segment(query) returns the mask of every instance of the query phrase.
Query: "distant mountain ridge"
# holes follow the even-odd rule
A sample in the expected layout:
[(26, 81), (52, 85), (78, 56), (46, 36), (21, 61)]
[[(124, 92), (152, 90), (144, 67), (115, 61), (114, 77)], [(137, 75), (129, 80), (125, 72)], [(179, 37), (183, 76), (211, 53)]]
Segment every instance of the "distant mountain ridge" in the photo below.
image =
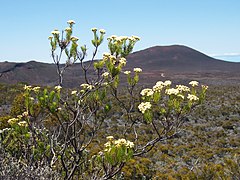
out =
[[(132, 53), (127, 58), (127, 65), (124, 70), (130, 70), (135, 67), (139, 67), (143, 69), (143, 83), (155, 82), (161, 78), (176, 79), (181, 79), (181, 80), (193, 78), (201, 78), (207, 80), (213, 78), (226, 79), (226, 81), (234, 79), (238, 82), (240, 67), (240, 63), (234, 63), (215, 59), (191, 48), (179, 45), (174, 45), (170, 46), (156, 46)], [(34, 61), (30, 61), (26, 63), (20, 63), (0, 62), (0, 83), (4, 83), (13, 84), (21, 82), (25, 82), (30, 84), (47, 85), (57, 85), (57, 76), (55, 64), (42, 63)], [(66, 71), (64, 85), (68, 87), (74, 87), (83, 81), (83, 75), (81, 71), (80, 64), (76, 63)], [(91, 69), (91, 75), (94, 75), (93, 69)]]

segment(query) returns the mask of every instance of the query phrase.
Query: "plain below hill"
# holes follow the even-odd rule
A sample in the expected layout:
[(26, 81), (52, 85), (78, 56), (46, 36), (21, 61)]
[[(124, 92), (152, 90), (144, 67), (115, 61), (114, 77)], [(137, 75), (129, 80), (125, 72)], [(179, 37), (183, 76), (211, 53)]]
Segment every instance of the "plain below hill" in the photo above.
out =
[[(186, 46), (174, 45), (172, 46), (156, 46), (130, 54), (127, 59), (127, 65), (124, 70), (130, 70), (135, 67), (139, 67), (143, 69), (142, 78), (142, 83), (153, 83), (159, 80), (169, 79), (183, 82), (191, 79), (202, 80), (208, 84), (215, 83), (215, 84), (232, 83), (240, 83), (240, 63), (229, 62), (215, 59)], [(13, 84), (21, 82), (38, 85), (57, 85), (57, 76), (55, 64), (39, 63), (41, 62), (31, 61), (26, 63), (20, 63), (0, 62), (0, 83), (4, 83)], [(78, 63), (71, 67), (66, 71), (64, 85), (68, 87), (74, 87), (83, 81), (83, 74), (81, 71), (80, 64)], [(91, 68), (91, 75), (95, 74)]]

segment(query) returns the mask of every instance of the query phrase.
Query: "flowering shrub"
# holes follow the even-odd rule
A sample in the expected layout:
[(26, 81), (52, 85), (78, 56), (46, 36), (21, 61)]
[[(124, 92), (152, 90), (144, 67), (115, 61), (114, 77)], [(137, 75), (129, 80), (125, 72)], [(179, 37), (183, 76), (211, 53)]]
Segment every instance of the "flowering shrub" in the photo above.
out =
[[(117, 164), (122, 162), (126, 162), (128, 160), (132, 158), (133, 154), (134, 143), (130, 141), (123, 139), (114, 140), (113, 136), (107, 136), (108, 142), (104, 144), (105, 148), (103, 153), (104, 157), (105, 160), (112, 165)], [(101, 152), (100, 154), (102, 154)]]
[[(130, 159), (148, 152), (159, 142), (173, 137), (179, 132), (184, 121), (184, 116), (188, 113), (197, 105), (203, 102), (207, 88), (207, 86), (202, 86), (201, 90), (197, 90), (198, 82), (194, 81), (190, 82), (191, 87), (180, 85), (172, 87), (172, 81), (159, 81), (151, 88), (144, 89), (140, 92), (140, 96), (137, 87), (142, 69), (137, 67), (132, 70), (125, 71), (125, 67), (127, 62), (126, 58), (128, 54), (132, 52), (134, 45), (141, 39), (136, 36), (109, 36), (108, 41), (109, 53), (104, 53), (102, 59), (98, 61), (94, 61), (98, 48), (102, 44), (106, 32), (102, 29), (92, 28), (93, 38), (91, 42), (95, 49), (90, 62), (84, 63), (87, 53), (87, 48), (85, 45), (79, 46), (79, 39), (73, 35), (73, 26), (75, 22), (69, 19), (67, 28), (61, 32), (55, 29), (49, 39), (51, 47), (52, 58), (56, 66), (59, 81), (57, 86), (53, 88), (48, 88), (25, 86), (25, 112), (19, 116), (8, 120), (10, 128), (1, 132), (4, 146), (13, 155), (17, 153), (17, 158), (23, 159), (25, 164), (35, 164), (36, 168), (44, 164), (49, 166), (65, 179), (109, 179), (119, 175), (123, 167)], [(81, 65), (85, 82), (79, 85), (79, 87), (73, 90), (65, 89), (63, 79), (65, 71), (78, 60)], [(119, 138), (115, 140), (112, 135), (107, 137), (107, 143), (102, 147), (101, 143), (97, 143), (100, 139), (99, 135), (103, 128), (108, 126), (107, 120), (113, 120), (114, 110), (115, 106), (119, 107), (119, 113), (123, 112), (118, 128), (120, 132), (114, 136)], [(146, 127), (153, 131), (153, 137), (143, 142), (139, 143), (139, 136), (144, 135), (137, 128), (141, 126)], [(126, 97), (122, 98), (121, 93), (120, 82), (121, 76), (125, 77), (127, 82), (126, 91)], [(67, 58), (65, 65), (61, 67), (60, 63), (63, 53)], [(90, 78), (88, 73), (90, 68), (95, 71), (95, 77)], [(100, 145), (100, 149), (95, 147)]]
[(158, 81), (151, 89), (149, 88), (143, 89), (140, 94), (142, 95), (142, 102), (138, 107), (139, 111), (143, 114), (147, 122), (151, 122), (153, 117), (153, 112), (158, 112), (158, 116), (162, 119), (166, 120), (173, 117), (181, 118), (181, 116), (186, 115), (195, 105), (199, 104), (204, 100), (206, 91), (208, 87), (203, 84), (198, 96), (197, 94), (196, 87), (199, 83), (196, 81), (192, 81), (188, 83), (192, 86), (188, 87), (183, 85), (177, 85), (173, 88), (171, 86), (172, 82), (168, 80), (164, 82)]

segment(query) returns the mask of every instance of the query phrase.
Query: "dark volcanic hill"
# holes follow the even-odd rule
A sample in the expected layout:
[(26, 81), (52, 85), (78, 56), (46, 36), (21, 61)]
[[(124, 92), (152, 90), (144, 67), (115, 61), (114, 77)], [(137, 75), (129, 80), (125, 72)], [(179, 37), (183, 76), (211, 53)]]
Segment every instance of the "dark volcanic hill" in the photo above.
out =
[(204, 54), (191, 48), (185, 46), (175, 45), (170, 46), (157, 46), (153, 47), (133, 53), (128, 57), (128, 65), (131, 66), (141, 65), (145, 71), (158, 70), (168, 71), (175, 72), (187, 72), (185, 73), (194, 72), (199, 72), (206, 71), (204, 72), (221, 71), (228, 71), (235, 72), (240, 70), (240, 63), (233, 63), (215, 59)]
[[(135, 67), (140, 67), (143, 69), (142, 78), (141, 77), (143, 83), (153, 83), (161, 79), (169, 79), (181, 81), (186, 81), (190, 79), (201, 80), (207, 83), (217, 83), (221, 84), (224, 81), (228, 83), (240, 83), (240, 63), (227, 62), (215, 59), (195, 50), (185, 46), (175, 45), (171, 46), (159, 46), (153, 47), (130, 54), (127, 59), (128, 63), (125, 69), (129, 70)], [(53, 64), (42, 63), (34, 61), (31, 61), (27, 63), (18, 63), (0, 62), (0, 82), (12, 84), (21, 82), (25, 82), (30, 84), (49, 85), (57, 85), (57, 75), (55, 65)], [(73, 87), (77, 85), (81, 82), (83, 82), (83, 75), (80, 69), (80, 64), (75, 64), (66, 71), (64, 85), (68, 87)], [(92, 70), (91, 74), (94, 74)]]

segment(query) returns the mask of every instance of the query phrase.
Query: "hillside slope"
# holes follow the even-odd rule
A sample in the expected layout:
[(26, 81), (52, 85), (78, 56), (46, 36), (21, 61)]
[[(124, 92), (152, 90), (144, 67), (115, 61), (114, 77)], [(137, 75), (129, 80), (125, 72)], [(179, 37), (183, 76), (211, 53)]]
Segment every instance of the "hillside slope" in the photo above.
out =
[[(143, 69), (142, 78), (142, 83), (153, 83), (161, 79), (172, 79), (182, 81), (190, 79), (204, 80), (208, 83), (216, 83), (216, 79), (221, 80), (220, 84), (224, 81), (228, 83), (240, 83), (240, 63), (236, 63), (223, 61), (212, 58), (200, 52), (186, 46), (175, 45), (171, 46), (156, 46), (130, 54), (127, 59), (127, 65), (124, 70), (130, 70), (135, 67), (139, 67)], [(57, 74), (55, 65), (53, 64), (42, 63), (34, 61), (31, 61), (26, 63), (20, 63), (0, 62), (0, 83), (14, 84), (21, 82), (32, 84), (45, 85), (57, 85)], [(74, 87), (83, 81), (83, 74), (79, 63), (76, 63), (66, 71), (64, 85), (67, 87)], [(91, 75), (94, 75), (93, 69), (91, 69)]]

